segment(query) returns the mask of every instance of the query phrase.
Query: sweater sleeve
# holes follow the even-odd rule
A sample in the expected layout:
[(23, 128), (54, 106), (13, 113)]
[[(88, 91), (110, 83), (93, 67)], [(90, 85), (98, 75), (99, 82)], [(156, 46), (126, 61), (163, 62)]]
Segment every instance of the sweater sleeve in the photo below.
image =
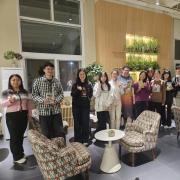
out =
[(100, 96), (101, 94), (101, 90), (102, 92), (101, 87), (101, 86), (100, 82), (97, 82), (94, 87), (93, 92), (93, 96), (96, 97)]
[(14, 103), (12, 103), (7, 99), (1, 99), (0, 102), (1, 106), (4, 107), (8, 107), (12, 105)]
[(71, 91), (71, 96), (74, 97), (79, 97), (81, 93), (81, 91), (77, 89), (77, 84), (75, 84), (77, 83), (73, 84)]
[(166, 99), (166, 85), (163, 81), (162, 90), (162, 103), (164, 106)]

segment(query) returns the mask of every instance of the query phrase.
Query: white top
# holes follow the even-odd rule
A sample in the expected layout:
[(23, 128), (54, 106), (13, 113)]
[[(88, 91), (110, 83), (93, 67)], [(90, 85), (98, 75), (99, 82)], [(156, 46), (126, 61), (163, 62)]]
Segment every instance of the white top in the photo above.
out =
[(115, 129), (112, 130), (116, 131), (115, 132), (115, 136), (111, 137), (108, 136), (108, 131), (111, 130), (113, 129), (111, 129), (108, 129), (100, 131), (96, 133), (95, 132), (95, 137), (97, 140), (104, 141), (113, 141), (118, 140), (124, 137), (125, 134), (124, 131), (119, 130)]
[(113, 96), (112, 89), (108, 90), (108, 88), (106, 84), (104, 84), (102, 85), (104, 90), (101, 89), (101, 83), (99, 82), (97, 82), (94, 87), (93, 90), (93, 95), (95, 98), (95, 108), (96, 112), (107, 111), (108, 111), (108, 108), (112, 105), (114, 98), (113, 100)]
[(112, 90), (114, 99), (113, 104), (114, 105), (121, 105), (121, 95), (124, 94), (124, 90), (122, 86), (120, 85), (120, 81), (119, 80), (113, 81), (115, 80), (112, 80), (108, 82), (110, 83)]

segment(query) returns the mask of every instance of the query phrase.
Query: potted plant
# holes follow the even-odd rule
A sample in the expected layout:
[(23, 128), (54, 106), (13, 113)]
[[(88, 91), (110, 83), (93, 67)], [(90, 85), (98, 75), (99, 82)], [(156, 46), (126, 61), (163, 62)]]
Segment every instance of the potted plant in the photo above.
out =
[(91, 64), (86, 67), (86, 70), (88, 79), (91, 83), (93, 86), (97, 80), (97, 76), (101, 71), (102, 73), (102, 66), (98, 64), (94, 63)]
[(9, 50), (4, 53), (4, 58), (7, 60), (11, 60), (13, 65), (13, 66), (18, 67), (18, 61), (22, 59), (22, 55), (19, 53), (17, 53), (11, 50)]

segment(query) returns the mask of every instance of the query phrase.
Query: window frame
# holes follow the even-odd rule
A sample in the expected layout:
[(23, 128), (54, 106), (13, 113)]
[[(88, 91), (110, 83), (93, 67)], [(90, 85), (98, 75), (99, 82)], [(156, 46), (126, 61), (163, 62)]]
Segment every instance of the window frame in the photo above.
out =
[[(49, 0), (50, 2), (50, 19), (52, 20), (48, 20), (37, 18), (35, 18), (23, 16), (20, 15), (20, 3), (18, 0), (18, 7), (17, 5), (18, 12), (18, 23), (19, 39), (20, 51), (23, 57), (23, 59), (21, 65), (25, 71), (24, 70), (25, 84), (26, 88), (27, 86), (27, 81), (28, 83), (27, 77), (28, 79), (27, 72), (27, 65), (26, 61), (29, 59), (42, 59), (47, 60), (49, 59), (54, 60), (55, 70), (55, 77), (59, 80), (60, 80), (59, 65), (58, 61), (78, 61), (79, 63), (79, 67), (85, 67), (84, 54), (85, 50), (84, 49), (84, 34), (83, 15), (83, 0), (76, 0), (80, 2), (80, 20), (81, 24), (77, 24), (67, 23), (55, 21), (54, 16), (54, 0)], [(60, 54), (42, 53), (28, 52), (24, 52), (22, 49), (22, 45), (21, 26), (21, 22), (22, 20), (28, 22), (38, 22), (38, 23), (54, 25), (58, 25), (75, 28), (80, 28), (81, 36), (81, 55), (76, 55)], [(69, 96), (70, 95), (70, 91), (64, 91), (65, 96)]]

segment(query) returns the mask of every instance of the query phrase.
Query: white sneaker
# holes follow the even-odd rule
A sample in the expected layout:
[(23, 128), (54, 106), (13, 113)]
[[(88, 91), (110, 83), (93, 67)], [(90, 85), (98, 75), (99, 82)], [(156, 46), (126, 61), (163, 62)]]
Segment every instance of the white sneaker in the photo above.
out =
[(93, 137), (92, 142), (95, 143), (96, 141), (95, 137), (94, 139)]
[(24, 157), (16, 161), (14, 161), (14, 163), (21, 164), (25, 163), (26, 161), (26, 159)]

